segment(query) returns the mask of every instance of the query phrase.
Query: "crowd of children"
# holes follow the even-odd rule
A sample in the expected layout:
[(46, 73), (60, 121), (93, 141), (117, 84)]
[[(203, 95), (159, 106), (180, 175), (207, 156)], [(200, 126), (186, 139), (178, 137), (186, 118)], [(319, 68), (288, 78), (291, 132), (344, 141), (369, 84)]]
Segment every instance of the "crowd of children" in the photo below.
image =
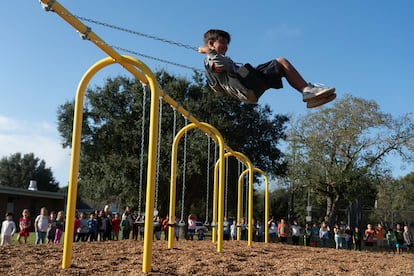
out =
[[(375, 227), (369, 223), (363, 231), (358, 226), (340, 225), (336, 224), (332, 229), (323, 221), (320, 225), (307, 223), (303, 228), (295, 221), (290, 225), (283, 219), (277, 222), (274, 215), (268, 222), (269, 242), (275, 242), (288, 243), (289, 236), (293, 245), (299, 245), (301, 239), (303, 246), (328, 247), (331, 238), (336, 249), (361, 250), (363, 246), (366, 250), (388, 250), (395, 253), (401, 253), (405, 248), (408, 252), (414, 246), (414, 238), (408, 226), (397, 223), (394, 229), (390, 227), (386, 230), (380, 223)], [(120, 235), (122, 239), (130, 239), (131, 231), (133, 240), (144, 239), (144, 228), (145, 218), (134, 213), (127, 206), (121, 215), (110, 211), (108, 205), (103, 210), (92, 212), (88, 214), (84, 212), (76, 213), (74, 224), (74, 242), (118, 240)], [(33, 227), (36, 235), (35, 244), (42, 244), (46, 243), (59, 244), (65, 227), (65, 215), (63, 211), (53, 211), (49, 212), (44, 206), (33, 222)], [(16, 241), (20, 244), (28, 242), (32, 223), (28, 209), (24, 209), (17, 228), (12, 213), (7, 213), (1, 227), (1, 245), (11, 245), (14, 233), (18, 233)], [(174, 237), (177, 241), (180, 236), (180, 228), (185, 229), (184, 238), (192, 240), (196, 234), (199, 240), (205, 240), (205, 228), (196, 229), (196, 215), (190, 214), (186, 223), (176, 218), (175, 225), (180, 227), (174, 227)], [(249, 226), (243, 217), (239, 226), (235, 220), (229, 220), (225, 217), (223, 234), (224, 240), (237, 240), (237, 229), (240, 229), (241, 240), (247, 240)], [(161, 233), (164, 233), (164, 239), (167, 240), (170, 226), (168, 215), (163, 219), (157, 215), (154, 219), (154, 239), (161, 240)], [(258, 222), (254, 222), (253, 240), (259, 242), (264, 240), (264, 226)]]
[[(408, 251), (414, 247), (414, 236), (407, 224), (402, 227), (400, 223), (395, 224), (395, 229), (390, 227), (385, 231), (383, 226), (379, 223), (375, 228), (369, 223), (363, 232), (358, 226), (354, 227), (347, 225), (335, 225), (332, 231), (328, 225), (323, 221), (319, 226), (315, 222), (312, 226), (307, 223), (303, 229), (294, 221), (292, 225), (288, 228), (292, 239), (292, 244), (298, 244), (298, 232), (303, 238), (303, 246), (328, 247), (329, 239), (333, 239), (335, 249), (362, 250), (363, 246), (367, 250), (388, 250), (395, 253), (401, 253), (405, 249)], [(268, 221), (269, 233), (269, 238), (270, 242), (276, 242), (276, 236), (279, 237), (279, 242), (286, 243), (286, 233), (277, 233), (285, 223), (283, 218), (278, 224), (273, 217)]]

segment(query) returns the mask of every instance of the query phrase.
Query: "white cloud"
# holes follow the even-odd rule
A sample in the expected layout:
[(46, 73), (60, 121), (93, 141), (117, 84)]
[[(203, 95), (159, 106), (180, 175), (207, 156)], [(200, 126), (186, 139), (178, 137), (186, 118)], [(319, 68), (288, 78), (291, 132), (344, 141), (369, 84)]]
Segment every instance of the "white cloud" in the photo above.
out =
[(62, 186), (66, 185), (69, 173), (70, 155), (70, 150), (62, 148), (57, 131), (55, 126), (46, 122), (37, 122), (21, 121), (11, 118), (0, 116), (0, 157), (4, 157), (19, 152), (23, 154), (30, 153), (34, 153), (35, 157), (38, 157), (46, 162), (46, 166), (51, 168), (56, 179)]

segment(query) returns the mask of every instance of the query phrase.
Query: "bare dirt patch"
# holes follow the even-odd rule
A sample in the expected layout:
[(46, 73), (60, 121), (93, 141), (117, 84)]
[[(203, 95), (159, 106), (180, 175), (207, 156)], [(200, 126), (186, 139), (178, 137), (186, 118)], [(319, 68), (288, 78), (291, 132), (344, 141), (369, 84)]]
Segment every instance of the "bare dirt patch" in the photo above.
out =
[(414, 253), (408, 253), (398, 254), (360, 251), (362, 252), (275, 244), (254, 243), (250, 248), (245, 241), (224, 241), (222, 253), (217, 253), (217, 246), (209, 241), (181, 241), (175, 242), (175, 249), (168, 250), (166, 241), (154, 241), (153, 245), (152, 266), (152, 272), (146, 274), (142, 272), (142, 241), (108, 241), (98, 242), (74, 243), (72, 264), (71, 268), (61, 269), (61, 261), (63, 249), (63, 245), (25, 245), (0, 247), (0, 275), (89, 275), (93, 274), (100, 275), (338, 275), (342, 274), (351, 275), (414, 275)]

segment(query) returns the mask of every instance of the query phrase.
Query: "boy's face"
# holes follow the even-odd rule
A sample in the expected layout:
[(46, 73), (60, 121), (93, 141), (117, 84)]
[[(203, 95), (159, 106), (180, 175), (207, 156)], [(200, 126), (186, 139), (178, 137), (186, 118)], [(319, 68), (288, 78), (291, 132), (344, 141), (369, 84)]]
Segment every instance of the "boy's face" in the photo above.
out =
[(214, 49), (218, 54), (225, 55), (227, 51), (228, 47), (228, 43), (227, 39), (223, 37), (219, 37), (217, 40), (213, 41), (214, 40), (209, 40), (208, 45), (210, 49)]

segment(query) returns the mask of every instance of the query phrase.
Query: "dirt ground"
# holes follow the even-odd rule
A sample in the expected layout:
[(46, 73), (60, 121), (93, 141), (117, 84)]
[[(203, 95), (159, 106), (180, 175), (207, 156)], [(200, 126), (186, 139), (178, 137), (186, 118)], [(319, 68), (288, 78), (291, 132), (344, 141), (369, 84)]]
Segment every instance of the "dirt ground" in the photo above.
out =
[(63, 245), (20, 245), (4, 247), (0, 247), (0, 275), (131, 275), (338, 275), (342, 274), (351, 275), (414, 275), (414, 256), (413, 252), (396, 255), (389, 253), (368, 252), (364, 251), (360, 252), (322, 248), (314, 248), (288, 245), (255, 243), (249, 248), (245, 241), (224, 241), (222, 253), (217, 253), (217, 246), (210, 241), (184, 241), (175, 242), (175, 249), (169, 250), (165, 241), (154, 241), (153, 245), (152, 266), (152, 272), (146, 274), (142, 272), (142, 241), (117, 241), (74, 243), (72, 267), (65, 269), (60, 268), (63, 249)]

